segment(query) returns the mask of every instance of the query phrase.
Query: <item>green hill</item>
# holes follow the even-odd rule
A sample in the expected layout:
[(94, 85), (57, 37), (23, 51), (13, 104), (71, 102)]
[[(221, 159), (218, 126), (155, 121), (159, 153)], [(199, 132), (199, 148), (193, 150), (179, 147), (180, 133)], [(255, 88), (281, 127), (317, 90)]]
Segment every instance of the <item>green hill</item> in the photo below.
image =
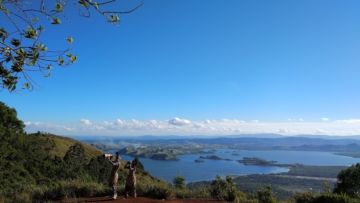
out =
[[(22, 121), (18, 119), (16, 110), (8, 107), (4, 103), (0, 102), (0, 202), (45, 202), (49, 200), (58, 200), (71, 197), (90, 196), (106, 195), (110, 193), (110, 187), (108, 187), (108, 180), (110, 176), (112, 166), (108, 160), (102, 156), (102, 152), (89, 145), (80, 142), (73, 139), (45, 133), (26, 134), (24, 130), (25, 126)], [(154, 191), (154, 188), (162, 188), (162, 191), (167, 191), (167, 184), (149, 175), (143, 168), (141, 164), (139, 164), (137, 175), (143, 184), (139, 184), (139, 194), (148, 194), (148, 191)], [(119, 183), (124, 184), (127, 172), (123, 167), (119, 172)], [(163, 192), (155, 192), (156, 195), (162, 197)]]
[(104, 153), (103, 152), (95, 148), (90, 145), (83, 143), (80, 142), (71, 138), (56, 135), (47, 133), (43, 133), (37, 132), (39, 133), (29, 134), (29, 136), (35, 136), (35, 139), (40, 139), (38, 140), (42, 142), (46, 141), (51, 142), (54, 144), (53, 148), (49, 150), (49, 153), (54, 156), (57, 156), (63, 158), (68, 150), (70, 146), (72, 146), (77, 143), (81, 143), (85, 150), (85, 154), (88, 158), (92, 158), (100, 155)]

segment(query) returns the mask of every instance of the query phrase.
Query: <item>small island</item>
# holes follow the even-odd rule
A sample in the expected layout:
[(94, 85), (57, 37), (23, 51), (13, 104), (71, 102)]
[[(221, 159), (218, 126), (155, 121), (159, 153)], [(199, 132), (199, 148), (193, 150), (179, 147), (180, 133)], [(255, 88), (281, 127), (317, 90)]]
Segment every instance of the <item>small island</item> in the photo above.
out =
[(214, 160), (218, 160), (233, 161), (230, 159), (225, 159), (220, 157), (216, 155), (208, 155), (206, 156), (200, 156), (199, 159), (205, 159)]
[(277, 165), (277, 162), (275, 161), (270, 161), (256, 157), (245, 157), (241, 160), (238, 160), (238, 162), (243, 164), (246, 165), (251, 165), (268, 166), (272, 166)]
[(137, 148), (129, 146), (131, 147), (126, 147), (121, 149), (118, 153), (128, 155), (134, 157), (150, 158), (148, 159), (159, 160), (172, 161), (176, 161), (178, 160), (177, 155), (180, 154), (179, 152), (175, 150), (159, 148), (141, 147), (139, 147)]
[(238, 162), (243, 164), (246, 165), (266, 166), (286, 167), (288, 168), (291, 167), (295, 167), (302, 166), (302, 164), (296, 164), (298, 163), (290, 164), (283, 164), (279, 163), (276, 161), (270, 160), (266, 160), (261, 158), (255, 157), (243, 157), (243, 159), (239, 160), (238, 161)]

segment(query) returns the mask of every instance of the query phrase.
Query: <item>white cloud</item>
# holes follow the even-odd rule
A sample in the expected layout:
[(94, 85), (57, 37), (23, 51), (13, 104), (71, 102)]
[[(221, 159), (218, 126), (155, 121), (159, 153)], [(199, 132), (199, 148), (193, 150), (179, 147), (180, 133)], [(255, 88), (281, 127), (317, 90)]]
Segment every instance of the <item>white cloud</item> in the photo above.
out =
[(168, 121), (169, 124), (178, 126), (182, 126), (191, 124), (191, 121), (186, 119), (183, 119), (176, 117)]
[(31, 125), (32, 123), (30, 121), (26, 121), (23, 123), (27, 126)]
[(346, 120), (338, 120), (336, 121), (340, 123), (353, 124), (360, 124), (360, 119), (348, 119)]
[(330, 120), (331, 119), (323, 117), (322, 119), (321, 117), (321, 121), (326, 122)]
[(120, 125), (124, 124), (124, 121), (120, 120), (122, 119), (117, 119), (115, 122), (116, 125)]
[(245, 121), (236, 119), (204, 120), (191, 120), (176, 117), (169, 120), (142, 120), (134, 119), (128, 120), (122, 119), (118, 119), (111, 121), (107, 121), (93, 122), (88, 119), (82, 119), (78, 122), (70, 123), (53, 123), (25, 121), (27, 132), (44, 131), (57, 134), (74, 135), (150, 135), (236, 135), (241, 134), (272, 133), (286, 135), (297, 135), (301, 134), (316, 135), (360, 135), (360, 119), (335, 120), (333, 121), (329, 120), (325, 122), (321, 121), (315, 122), (301, 121), (298, 119), (293, 119), (282, 122), (262, 122), (255, 120)]
[(86, 119), (80, 119), (80, 122), (85, 125), (88, 126), (92, 125), (92, 122), (90, 120)]

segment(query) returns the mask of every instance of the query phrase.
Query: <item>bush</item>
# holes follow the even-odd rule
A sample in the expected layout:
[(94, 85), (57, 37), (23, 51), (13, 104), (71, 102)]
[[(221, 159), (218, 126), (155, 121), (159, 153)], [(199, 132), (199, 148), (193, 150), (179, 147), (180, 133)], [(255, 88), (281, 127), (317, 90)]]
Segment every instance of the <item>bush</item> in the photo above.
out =
[(345, 194), (327, 193), (322, 194), (318, 195), (314, 195), (313, 193), (302, 193), (300, 194), (296, 194), (294, 198), (296, 203), (356, 203), (360, 202), (360, 200), (355, 198), (353, 198)]
[(220, 200), (224, 200), (232, 202), (234, 202), (237, 196), (237, 190), (235, 184), (230, 176), (228, 176), (224, 179), (226, 180), (222, 180), (220, 176), (217, 176), (216, 178), (211, 184), (210, 192), (212, 197), (217, 199)]
[(346, 169), (341, 171), (338, 175), (338, 182), (335, 187), (334, 192), (339, 193), (345, 193), (348, 195), (355, 197), (360, 197), (360, 165), (359, 163), (357, 164), (352, 166)]
[(355, 199), (345, 194), (338, 194), (328, 193), (330, 194), (325, 194), (321, 195), (315, 199), (312, 203), (324, 203), (322, 202), (331, 203), (359, 203), (360, 201), (359, 199)]
[(60, 181), (50, 186), (46, 186), (38, 187), (33, 191), (32, 197), (33, 201), (37, 201), (41, 202), (51, 200), (59, 200), (65, 198), (83, 197), (90, 196), (101, 196), (111, 193), (110, 188), (104, 185), (99, 183), (81, 180), (73, 180), (71, 181)]
[(168, 184), (164, 182), (160, 181), (142, 180), (143, 181), (139, 181), (137, 185), (137, 192), (139, 196), (144, 196), (159, 199), (167, 199), (171, 197), (172, 193), (171, 186)]
[(211, 196), (210, 187), (206, 185), (203, 185), (203, 186), (195, 188), (192, 188), (191, 190), (191, 194), (193, 198), (200, 198), (204, 199), (211, 198)]
[(175, 187), (176, 188), (184, 189), (186, 187), (185, 182), (185, 178), (182, 176), (176, 176), (173, 180), (173, 184)]
[(185, 188), (180, 189), (175, 187), (173, 190), (174, 196), (179, 199), (193, 198), (193, 194), (189, 189)]
[(258, 191), (257, 192), (257, 198), (259, 203), (276, 203), (276, 201), (273, 195), (271, 187), (267, 186), (269, 187), (266, 187)]
[(313, 199), (317, 198), (314, 196), (316, 195), (310, 192), (306, 192), (304, 193), (296, 193), (294, 196), (295, 202), (298, 203), (309, 203), (313, 201), (315, 200)]

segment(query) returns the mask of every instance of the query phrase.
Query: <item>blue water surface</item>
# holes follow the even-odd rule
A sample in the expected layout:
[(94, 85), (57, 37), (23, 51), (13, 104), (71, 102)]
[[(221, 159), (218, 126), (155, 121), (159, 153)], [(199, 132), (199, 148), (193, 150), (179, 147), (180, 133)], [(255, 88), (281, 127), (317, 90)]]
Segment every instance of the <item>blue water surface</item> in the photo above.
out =
[[(220, 149), (213, 153), (214, 154), (222, 158), (231, 159), (231, 161), (221, 160), (205, 160), (201, 163), (197, 163), (194, 161), (204, 154), (180, 155), (178, 161), (169, 161), (155, 160), (144, 158), (140, 158), (146, 170), (156, 177), (171, 182), (175, 176), (179, 175), (184, 176), (187, 182), (191, 182), (207, 180), (213, 180), (218, 175), (223, 176), (232, 175), (236, 176), (240, 175), (257, 174), (263, 174), (287, 172), (289, 168), (270, 166), (247, 166), (236, 161), (246, 157), (256, 157), (268, 160), (272, 160), (286, 164), (298, 163), (307, 165), (332, 166), (347, 166), (355, 163), (360, 162), (360, 158), (355, 158), (337, 155), (330, 152), (298, 151), (282, 151), (280, 150), (264, 151), (234, 150), (230, 149)], [(133, 158), (129, 156), (122, 156), (123, 159), (128, 160)]]

